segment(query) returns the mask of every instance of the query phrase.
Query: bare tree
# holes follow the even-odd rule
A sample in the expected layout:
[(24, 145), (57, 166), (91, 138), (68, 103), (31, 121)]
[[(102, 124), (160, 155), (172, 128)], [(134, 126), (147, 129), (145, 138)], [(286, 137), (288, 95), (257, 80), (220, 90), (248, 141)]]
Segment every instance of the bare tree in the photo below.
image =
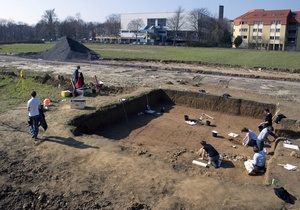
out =
[(27, 41), (33, 41), (35, 38), (34, 32), (34, 28), (24, 23), (20, 22), (16, 23), (13, 21), (9, 21), (2, 19), (0, 21), (0, 43), (22, 42)]
[(119, 14), (112, 14), (107, 17), (106, 16), (106, 21), (104, 22), (106, 33), (107, 35), (112, 36), (119, 36), (121, 25), (121, 18)]
[(136, 42), (138, 42), (138, 35), (140, 31), (145, 25), (142, 19), (135, 19), (131, 21), (128, 24), (127, 28), (134, 33), (136, 38)]
[(59, 28), (60, 30), (59, 29), (59, 34), (62, 36), (66, 36), (70, 37), (74, 39), (77, 37), (77, 20), (73, 17), (70, 16), (68, 17), (62, 22), (61, 23)]
[(196, 32), (196, 36), (199, 41), (204, 41), (207, 39), (207, 35), (211, 32), (213, 27), (212, 22), (212, 15), (208, 10), (207, 8), (198, 8), (200, 9), (195, 9), (190, 12), (187, 18), (188, 21), (192, 29)]
[(58, 23), (58, 19), (56, 13), (55, 14), (55, 9), (49, 9), (51, 10), (46, 10), (42, 16), (42, 20), (40, 22), (43, 26), (43, 32), (45, 32), (47, 36), (48, 39), (52, 40), (56, 40), (56, 32)]
[(173, 32), (173, 46), (175, 45), (175, 41), (178, 34), (178, 32), (182, 27), (184, 24), (184, 20), (185, 16), (184, 14), (184, 10), (182, 6), (179, 6), (175, 13), (172, 17), (168, 19), (167, 23), (167, 27)]

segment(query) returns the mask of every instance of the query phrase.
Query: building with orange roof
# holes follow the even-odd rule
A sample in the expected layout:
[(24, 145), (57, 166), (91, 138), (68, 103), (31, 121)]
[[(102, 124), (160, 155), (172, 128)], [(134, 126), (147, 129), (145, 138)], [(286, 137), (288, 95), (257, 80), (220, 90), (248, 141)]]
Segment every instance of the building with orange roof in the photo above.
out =
[(242, 37), (243, 42), (241, 46), (247, 48), (261, 49), (272, 50), (291, 50), (300, 51), (300, 34), (299, 30), (300, 24), (300, 11), (292, 11), (288, 9), (278, 10), (274, 10), (254, 9), (234, 19), (233, 40), (238, 36)]

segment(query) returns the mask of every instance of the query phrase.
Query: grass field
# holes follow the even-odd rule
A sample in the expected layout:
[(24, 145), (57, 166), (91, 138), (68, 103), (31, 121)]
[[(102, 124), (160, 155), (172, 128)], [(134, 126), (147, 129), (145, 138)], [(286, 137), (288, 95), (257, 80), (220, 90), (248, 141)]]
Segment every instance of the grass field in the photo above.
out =
[[(34, 90), (39, 90), (37, 93), (37, 97), (40, 99), (50, 98), (53, 102), (61, 99), (60, 94), (61, 90), (57, 87), (53, 87), (53, 86), (40, 83), (34, 81), (35, 76), (42, 76), (46, 73), (40, 73), (36, 72), (26, 71), (26, 78), (19, 77), (19, 70), (15, 69), (5, 68), (0, 68), (1, 73), (0, 76), (0, 90), (1, 100), (0, 113), (6, 112), (7, 110), (14, 109), (22, 108), (26, 112), (26, 103), (30, 98), (30, 93)], [(5, 72), (10, 72), (10, 73), (14, 72), (16, 76), (7, 75)]]
[[(275, 69), (300, 69), (300, 52), (289, 52), (273, 51), (255, 50), (235, 49), (213, 48), (193, 48), (183, 47), (161, 46), (128, 45), (106, 44), (97, 44), (87, 43), (86, 46), (100, 54), (102, 58), (138, 59), (163, 60), (190, 61), (194, 61), (215, 64), (227, 64), (237, 66), (235, 65), (246, 67), (263, 67)], [(45, 44), (20, 44), (0, 45), (0, 53), (5, 53), (7, 54), (25, 52), (38, 52), (50, 49), (56, 44), (54, 43), (47, 43)]]

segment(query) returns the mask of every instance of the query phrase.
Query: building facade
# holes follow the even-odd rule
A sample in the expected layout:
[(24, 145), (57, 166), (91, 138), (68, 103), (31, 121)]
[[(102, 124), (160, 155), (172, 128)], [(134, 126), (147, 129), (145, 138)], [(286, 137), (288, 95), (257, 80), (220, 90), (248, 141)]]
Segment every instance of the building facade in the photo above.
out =
[[(128, 43), (136, 42), (136, 38), (139, 43), (146, 44), (153, 44), (166, 43), (168, 38), (170, 34), (170, 30), (167, 25), (167, 20), (175, 15), (174, 11), (169, 13), (139, 13), (121, 14), (121, 27), (120, 36), (122, 41)], [(128, 29), (128, 25), (131, 21), (137, 19), (141, 19), (145, 26), (137, 33), (137, 38), (135, 32)], [(179, 35), (185, 36), (187, 34), (192, 31), (191, 27), (187, 24), (183, 24), (185, 25), (180, 29)], [(188, 15), (185, 13), (181, 14), (185, 17)]]
[(234, 19), (233, 34), (233, 41), (237, 36), (241, 36), (243, 41), (240, 47), (249, 48), (259, 49), (274, 50), (289, 50), (300, 51), (300, 34), (299, 30), (300, 26), (300, 11), (293, 12), (290, 10), (270, 10), (258, 9), (256, 10), (251, 10), (244, 14)]
[[(179, 44), (184, 44), (188, 42), (201, 41), (208, 40), (208, 37), (211, 38), (211, 32), (217, 24), (218, 21), (223, 21), (224, 11), (224, 6), (220, 4), (219, 9), (219, 15), (218, 20), (205, 14), (200, 11), (192, 13), (192, 16), (190, 12), (182, 12), (180, 19), (180, 26), (179, 30), (175, 31), (174, 29), (168, 27), (168, 21), (175, 17), (177, 15), (179, 15), (174, 12), (166, 13), (149, 13), (121, 14), (121, 28), (120, 35), (122, 42), (130, 43), (136, 40), (144, 44), (164, 44), (172, 42)], [(137, 33), (128, 29), (129, 24), (132, 20), (136, 20), (140, 18), (145, 25), (146, 26)]]

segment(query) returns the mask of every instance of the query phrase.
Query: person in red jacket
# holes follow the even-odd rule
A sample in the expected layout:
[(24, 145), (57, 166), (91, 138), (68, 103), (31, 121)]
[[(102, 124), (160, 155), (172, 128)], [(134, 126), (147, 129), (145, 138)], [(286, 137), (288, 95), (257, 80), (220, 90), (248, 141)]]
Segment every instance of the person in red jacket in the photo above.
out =
[(84, 73), (80, 72), (79, 75), (77, 82), (75, 86), (76, 89), (80, 89), (79, 88), (83, 87), (84, 83), (84, 79), (83, 74)]

